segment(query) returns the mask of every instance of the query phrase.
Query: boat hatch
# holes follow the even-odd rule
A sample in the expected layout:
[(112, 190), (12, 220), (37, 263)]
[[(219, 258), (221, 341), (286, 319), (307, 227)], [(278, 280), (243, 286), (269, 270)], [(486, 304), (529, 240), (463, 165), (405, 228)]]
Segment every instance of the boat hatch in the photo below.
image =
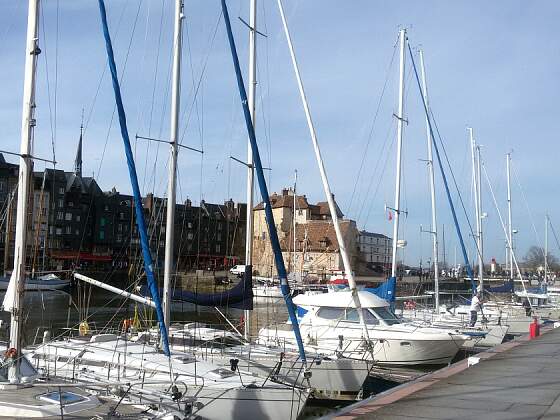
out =
[(195, 362), (196, 359), (192, 357), (185, 356), (183, 357), (178, 357), (177, 360), (181, 362), (183, 364), (187, 364)]
[(219, 368), (208, 372), (210, 375), (219, 379), (222, 379), (230, 377), (235, 375), (237, 374), (229, 369), (223, 368)]
[(38, 396), (37, 398), (42, 401), (59, 404), (66, 405), (74, 404), (80, 402), (87, 400), (82, 396), (68, 391), (64, 391), (60, 392), (56, 391), (57, 392), (51, 392), (44, 394)]

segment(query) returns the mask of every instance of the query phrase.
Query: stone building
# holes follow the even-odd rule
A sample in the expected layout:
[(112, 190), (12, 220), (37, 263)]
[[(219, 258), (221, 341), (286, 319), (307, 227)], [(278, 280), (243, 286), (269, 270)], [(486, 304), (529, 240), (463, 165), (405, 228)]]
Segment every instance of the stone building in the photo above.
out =
[[(270, 198), (274, 220), (277, 230), (284, 259), (288, 272), (301, 272), (322, 278), (343, 270), (343, 266), (339, 247), (327, 202), (309, 203), (305, 195), (294, 195), (292, 190), (284, 189), (281, 194), (274, 193)], [(265, 217), (264, 206), (261, 202), (254, 209), (254, 233), (253, 266), (255, 274), (266, 276), (277, 275)], [(340, 219), (341, 228), (347, 250), (354, 265), (358, 262), (359, 256), (357, 241), (359, 236), (355, 221), (343, 219), (343, 214), (337, 204), (337, 214)], [(295, 238), (294, 235), (294, 216), (295, 218)], [(294, 214), (294, 199), (296, 204)]]

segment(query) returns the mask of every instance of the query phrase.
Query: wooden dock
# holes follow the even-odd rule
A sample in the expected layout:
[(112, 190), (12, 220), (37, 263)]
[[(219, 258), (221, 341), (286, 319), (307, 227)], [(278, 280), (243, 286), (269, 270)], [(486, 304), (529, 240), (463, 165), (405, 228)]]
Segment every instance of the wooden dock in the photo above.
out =
[(526, 336), (474, 356), (479, 358), (479, 362), (469, 367), (467, 359), (392, 389), (369, 399), (363, 400), (325, 418), (341, 420), (368, 419), (402, 420), (421, 419), (509, 420), (560, 419), (560, 328), (548, 330), (532, 341)]

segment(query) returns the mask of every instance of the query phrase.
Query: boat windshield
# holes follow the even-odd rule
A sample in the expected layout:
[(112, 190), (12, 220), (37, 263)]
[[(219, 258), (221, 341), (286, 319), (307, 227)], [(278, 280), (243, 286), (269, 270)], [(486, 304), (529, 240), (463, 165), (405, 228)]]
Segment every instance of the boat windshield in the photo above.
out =
[(378, 318), (382, 320), (388, 325), (392, 325), (401, 323), (400, 319), (387, 307), (377, 307), (375, 308), (371, 308), (370, 311), (374, 312), (377, 316)]
[[(343, 308), (323, 307), (317, 312), (317, 316), (324, 319), (333, 320), (352, 322), (360, 322), (359, 315), (355, 308)], [(379, 324), (379, 321), (373, 314), (366, 310), (364, 310), (364, 317), (366, 324), (375, 325)]]
[[(364, 309), (363, 312), (365, 324), (374, 325), (380, 324), (377, 318), (371, 313), (368, 310)], [(352, 308), (353, 309), (347, 309), (346, 312), (346, 321), (356, 322), (360, 322), (358, 311), (356, 309)]]

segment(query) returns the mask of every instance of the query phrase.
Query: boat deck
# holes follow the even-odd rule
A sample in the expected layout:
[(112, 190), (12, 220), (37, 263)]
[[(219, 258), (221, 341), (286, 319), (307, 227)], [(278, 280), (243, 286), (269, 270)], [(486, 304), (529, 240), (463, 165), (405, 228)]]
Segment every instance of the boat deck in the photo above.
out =
[(468, 360), (462, 361), (426, 376), (355, 404), (329, 417), (341, 420), (362, 419), (406, 420), (417, 419), (508, 419), (555, 419), (560, 417), (560, 328), (548, 331), (536, 339), (530, 341), (526, 335), (515, 341), (506, 343), (484, 353), (477, 354), (480, 362), (468, 368)]

